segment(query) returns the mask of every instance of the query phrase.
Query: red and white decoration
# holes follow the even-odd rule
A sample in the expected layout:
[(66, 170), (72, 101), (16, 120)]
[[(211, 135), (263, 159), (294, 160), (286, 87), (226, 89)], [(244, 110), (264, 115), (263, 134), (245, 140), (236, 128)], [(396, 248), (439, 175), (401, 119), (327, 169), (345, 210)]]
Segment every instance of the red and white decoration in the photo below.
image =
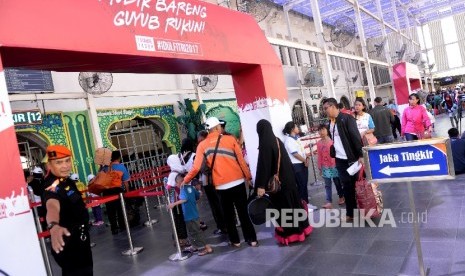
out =
[[(46, 275), (44, 263), (42, 256), (32, 213), (30, 210), (25, 181), (21, 165), (20, 157), (13, 122), (11, 108), (8, 98), (7, 88), (3, 70), (0, 73), (0, 144), (2, 149), (0, 156), (0, 175), (2, 176), (0, 186), (0, 269), (9, 275)], [(25, 260), (27, 257), (27, 266), (19, 260)]]

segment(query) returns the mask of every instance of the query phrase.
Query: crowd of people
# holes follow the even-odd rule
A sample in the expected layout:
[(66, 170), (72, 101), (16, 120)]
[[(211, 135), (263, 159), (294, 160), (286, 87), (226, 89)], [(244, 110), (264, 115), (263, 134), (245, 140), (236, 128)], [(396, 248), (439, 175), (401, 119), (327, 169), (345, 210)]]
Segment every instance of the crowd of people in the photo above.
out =
[[(243, 245), (237, 227), (241, 227), (243, 240), (251, 247), (259, 247), (259, 241), (247, 208), (251, 198), (268, 197), (273, 209), (280, 211), (284, 209), (307, 212), (318, 208), (309, 202), (308, 185), (309, 160), (311, 153), (306, 152), (299, 138), (301, 134), (298, 125), (291, 121), (281, 130), (275, 130), (269, 121), (262, 119), (255, 125), (258, 136), (258, 158), (254, 184), (242, 142), (224, 130), (227, 123), (211, 116), (205, 123), (205, 131), (199, 132), (197, 141), (183, 140), (181, 151), (168, 157), (167, 163), (171, 170), (164, 187), (169, 191), (168, 206), (173, 212), (177, 237), (183, 250), (189, 250), (201, 256), (213, 253), (213, 247), (207, 243), (203, 233), (207, 226), (200, 218), (210, 215), (200, 213), (196, 205), (201, 195), (205, 193), (216, 227), (212, 234), (227, 236), (231, 247), (238, 248)], [(364, 164), (362, 147), (395, 142), (398, 135), (408, 141), (427, 138), (433, 130), (433, 124), (428, 109), (428, 102), (423, 106), (417, 93), (409, 95), (409, 103), (400, 116), (395, 102), (384, 103), (381, 97), (374, 98), (374, 107), (369, 110), (364, 98), (355, 98), (353, 111), (345, 110), (333, 97), (323, 100), (323, 109), (330, 123), (318, 126), (319, 140), (316, 144), (318, 154), (317, 168), (325, 183), (326, 201), (320, 208), (333, 209), (333, 182), (337, 192), (337, 204), (346, 208), (345, 222), (353, 221), (357, 206), (355, 190), (356, 175), (350, 175), (346, 170), (355, 163)], [(86, 187), (75, 173), (71, 173), (71, 151), (64, 146), (52, 145), (46, 151), (48, 159), (46, 176), (41, 168), (35, 168), (27, 181), (44, 205), (40, 213), (46, 217), (45, 227), (50, 231), (52, 255), (63, 270), (63, 275), (92, 275), (92, 257), (89, 233), (89, 213), (85, 206), (85, 196), (82, 192)], [(295, 242), (303, 242), (314, 230), (307, 219), (286, 227), (279, 221), (274, 230), (274, 236), (278, 244), (288, 245)], [(128, 183), (130, 176), (122, 162), (120, 153), (116, 151), (111, 154), (111, 163), (99, 167), (100, 172), (118, 171), (119, 186), (105, 191), (102, 195), (116, 195), (129, 190)], [(460, 138), (456, 119), (451, 119), (452, 128), (448, 131), (451, 141), (456, 174), (465, 173), (465, 140)], [(106, 211), (111, 231), (114, 235), (123, 230), (124, 223), (120, 204), (116, 201), (106, 203)], [(461, 94), (445, 93), (439, 106), (435, 96), (431, 97), (433, 113), (440, 107), (449, 114), (461, 101)], [(98, 206), (91, 209), (94, 217), (93, 226), (104, 225), (102, 209)], [(277, 192), (271, 193), (267, 190), (269, 181), (277, 174), (281, 184)], [(280, 131), (285, 135), (283, 140), (274, 135)], [(95, 176), (89, 175), (87, 181), (91, 182)], [(73, 260), (79, 255), (79, 265)], [(98, 195), (86, 194), (91, 197)]]

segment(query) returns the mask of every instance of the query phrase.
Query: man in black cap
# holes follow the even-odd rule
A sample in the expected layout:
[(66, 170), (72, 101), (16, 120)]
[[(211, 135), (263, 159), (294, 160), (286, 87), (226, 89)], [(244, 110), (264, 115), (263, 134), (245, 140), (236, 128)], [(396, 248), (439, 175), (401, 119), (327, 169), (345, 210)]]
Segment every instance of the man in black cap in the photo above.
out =
[(44, 195), (47, 212), (46, 216), (47, 228), (50, 232), (51, 240), (52, 254), (58, 264), (62, 269), (62, 275), (93, 275), (93, 264), (88, 227), (89, 215), (80, 193), (75, 184), (69, 177), (72, 165), (71, 156), (71, 151), (66, 147), (59, 145), (49, 146), (46, 150), (48, 158), (48, 166), (50, 172), (44, 181), (45, 185), (45, 190)]

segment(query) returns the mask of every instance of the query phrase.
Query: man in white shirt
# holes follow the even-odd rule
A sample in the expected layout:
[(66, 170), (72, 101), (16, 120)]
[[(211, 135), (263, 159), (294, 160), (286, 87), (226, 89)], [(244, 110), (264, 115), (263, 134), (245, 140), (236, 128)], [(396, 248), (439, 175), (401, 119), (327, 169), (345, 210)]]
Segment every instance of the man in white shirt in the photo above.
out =
[(330, 134), (333, 140), (334, 148), (331, 158), (332, 157), (336, 159), (336, 167), (339, 174), (339, 178), (343, 185), (344, 194), (346, 205), (346, 221), (353, 221), (354, 211), (357, 207), (355, 195), (355, 183), (358, 177), (358, 173), (352, 176), (347, 171), (348, 168), (356, 162), (363, 164), (362, 140), (354, 117), (350, 115), (340, 112), (337, 102), (334, 98), (327, 98), (323, 103), (324, 110), (331, 121), (330, 126)]

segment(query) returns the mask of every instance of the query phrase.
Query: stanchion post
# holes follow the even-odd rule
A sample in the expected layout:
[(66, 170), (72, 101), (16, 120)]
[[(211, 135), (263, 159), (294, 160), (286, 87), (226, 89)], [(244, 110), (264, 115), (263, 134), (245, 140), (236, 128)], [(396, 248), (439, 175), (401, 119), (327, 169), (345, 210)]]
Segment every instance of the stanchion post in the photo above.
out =
[[(177, 252), (169, 256), (170, 261), (182, 261), (187, 259), (192, 256), (192, 252), (185, 252), (181, 251), (181, 249), (178, 238), (177, 233), (176, 227), (175, 225), (173, 212), (171, 208), (169, 208), (168, 207), (171, 220), (171, 222), (173, 230), (175, 242), (176, 242)], [(165, 196), (169, 205), (170, 204), (170, 200), (169, 193), (168, 189), (165, 189)]]
[[(51, 266), (50, 261), (45, 243), (45, 237), (40, 237), (39, 240), (40, 245), (45, 264), (46, 270), (48, 276), (53, 276), (53, 272)], [(37, 228), (39, 233), (43, 232), (43, 230), (39, 215), (36, 206), (32, 208), (36, 225)], [(31, 202), (36, 204), (33, 191), (31, 186), (28, 186), (28, 190)]]
[(413, 223), (414, 227), (413, 228), (415, 241), (418, 260), (420, 275), (424, 276), (428, 275), (429, 269), (425, 269), (423, 259), (422, 249), (421, 246), (419, 229), (418, 224), (418, 219), (416, 211), (415, 206), (412, 187), (412, 183), (409, 181), (407, 182), (409, 198), (411, 211), (413, 216)]
[[(158, 202), (158, 206), (160, 207), (161, 210), (161, 204), (162, 206), (161, 201), (159, 196), (157, 198)], [(156, 183), (157, 184), (159, 184), (160, 181), (158, 177)], [(159, 191), (159, 187), (155, 190), (158, 191)], [(155, 175), (153, 176), (157, 176), (159, 175)], [(163, 189), (162, 187), (161, 189)]]
[(130, 249), (122, 252), (122, 255), (129, 256), (135, 255), (139, 253), (143, 250), (143, 247), (133, 247), (132, 237), (131, 237), (129, 225), (127, 217), (126, 206), (125, 207), (124, 197), (122, 193), (119, 194), (119, 195), (125, 224), (127, 234), (129, 243)]
[(312, 148), (313, 148), (313, 147), (311, 140), (309, 145), (310, 147), (310, 157), (312, 169), (313, 170), (314, 180), (315, 180), (313, 184), (311, 185), (318, 185), (318, 181), (316, 173), (314, 164)]
[[(148, 201), (147, 196), (144, 196), (144, 200), (146, 209), (147, 217), (148, 220), (143, 224), (148, 227), (153, 225), (154, 224), (158, 223), (158, 220), (156, 219), (151, 219), (148, 205)], [(141, 179), (142, 187), (143, 188), (145, 188), (145, 184), (143, 179)]]

